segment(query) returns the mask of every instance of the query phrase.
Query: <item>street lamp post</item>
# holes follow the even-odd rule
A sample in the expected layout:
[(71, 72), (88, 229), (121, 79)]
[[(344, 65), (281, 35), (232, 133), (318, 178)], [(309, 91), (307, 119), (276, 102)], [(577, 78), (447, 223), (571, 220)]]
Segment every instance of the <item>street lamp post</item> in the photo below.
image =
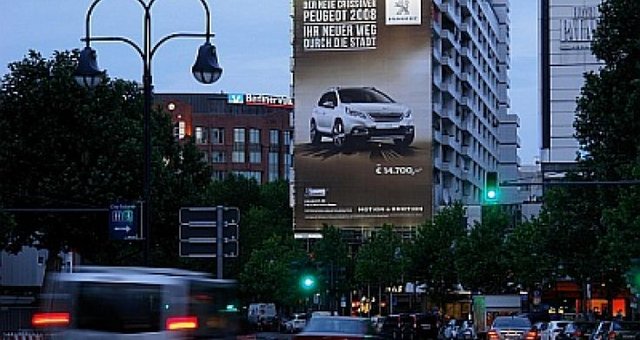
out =
[(219, 66), (215, 46), (210, 43), (212, 35), (210, 28), (210, 13), (206, 0), (200, 0), (206, 15), (205, 33), (173, 33), (165, 36), (152, 45), (151, 38), (151, 9), (156, 0), (145, 1), (137, 0), (144, 10), (144, 40), (142, 48), (129, 38), (118, 36), (91, 36), (91, 16), (95, 8), (101, 0), (94, 0), (87, 11), (85, 28), (87, 32), (82, 40), (86, 44), (79, 57), (77, 69), (74, 74), (75, 79), (80, 85), (91, 88), (100, 84), (103, 80), (105, 72), (98, 69), (96, 52), (90, 47), (91, 41), (102, 42), (123, 42), (134, 48), (141, 57), (143, 66), (143, 90), (144, 106), (143, 110), (144, 136), (143, 204), (142, 229), (145, 242), (144, 251), (144, 261), (146, 265), (150, 265), (151, 225), (151, 131), (152, 79), (151, 68), (153, 57), (160, 46), (167, 41), (174, 38), (186, 38), (205, 37), (205, 43), (199, 47), (197, 58), (192, 68), (192, 72), (197, 81), (206, 84), (210, 84), (218, 80), (222, 73), (222, 68)]

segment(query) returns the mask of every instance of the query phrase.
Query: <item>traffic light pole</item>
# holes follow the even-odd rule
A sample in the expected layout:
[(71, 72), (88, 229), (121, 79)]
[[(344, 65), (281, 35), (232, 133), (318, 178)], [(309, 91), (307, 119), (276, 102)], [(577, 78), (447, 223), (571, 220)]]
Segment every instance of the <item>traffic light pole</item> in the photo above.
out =
[(566, 181), (544, 182), (503, 182), (498, 185), (504, 187), (534, 186), (538, 185), (541, 186), (609, 186), (640, 185), (640, 180), (623, 180), (619, 181)]

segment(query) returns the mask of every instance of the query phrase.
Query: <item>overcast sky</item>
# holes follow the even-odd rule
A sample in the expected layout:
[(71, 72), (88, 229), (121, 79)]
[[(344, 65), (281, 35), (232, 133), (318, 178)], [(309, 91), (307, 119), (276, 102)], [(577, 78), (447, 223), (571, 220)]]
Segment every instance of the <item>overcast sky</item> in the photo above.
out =
[[(195, 92), (262, 93), (280, 95), (289, 95), (290, 76), (290, 0), (208, 0), (215, 37), (212, 42), (217, 46), (219, 61), (224, 70), (222, 78), (212, 85), (201, 85), (194, 80), (190, 71), (198, 47), (204, 41), (200, 39), (176, 39), (163, 44), (158, 50), (151, 65), (155, 92)], [(30, 48), (49, 58), (55, 50), (68, 50), (85, 46), (80, 40), (85, 35), (85, 17), (92, 0), (0, 0), (0, 73), (6, 75), (8, 63), (22, 59)], [(539, 153), (538, 84), (538, 18), (537, 0), (512, 0), (511, 5), (511, 67), (509, 75), (511, 79), (511, 113), (520, 114), (521, 160), (522, 164), (531, 164)], [(142, 10), (136, 0), (102, 0), (91, 15), (92, 36), (125, 36), (139, 43), (142, 35)], [(154, 42), (167, 34), (177, 32), (203, 32), (205, 25), (205, 16), (200, 0), (156, 0), (152, 13), (152, 21)], [(142, 71), (141, 60), (131, 47), (122, 43), (94, 43), (100, 68), (107, 69), (110, 77), (140, 80)]]

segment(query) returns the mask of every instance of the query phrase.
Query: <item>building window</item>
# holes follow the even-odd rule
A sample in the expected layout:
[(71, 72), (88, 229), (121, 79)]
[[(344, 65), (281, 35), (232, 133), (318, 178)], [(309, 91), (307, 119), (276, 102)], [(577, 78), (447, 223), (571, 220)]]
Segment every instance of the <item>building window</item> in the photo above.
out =
[(233, 140), (234, 144), (240, 143), (243, 144), (246, 142), (245, 131), (245, 129), (243, 128), (234, 128), (234, 136)]
[(215, 181), (223, 181), (225, 178), (226, 171), (213, 171), (212, 174), (211, 179)]
[(211, 154), (211, 162), (214, 163), (225, 163), (226, 161), (225, 152), (223, 151), (213, 151)]
[(261, 163), (261, 144), (260, 142), (261, 138), (259, 129), (249, 129), (249, 162), (255, 164)]
[(292, 143), (292, 131), (284, 131), (284, 145), (286, 146), (290, 146)]
[(237, 163), (246, 163), (245, 148), (245, 128), (234, 128), (234, 132), (232, 158), (232, 162)]
[(252, 145), (251, 151), (250, 149), (249, 159), (250, 163), (257, 164), (261, 163), (261, 151), (258, 145), (256, 149), (254, 149)]
[(249, 138), (249, 143), (252, 144), (260, 144), (260, 130), (258, 129), (250, 129)]
[(244, 148), (238, 148), (237, 150), (235, 144), (234, 147), (232, 154), (232, 162), (237, 163), (244, 163), (246, 162), (245, 157), (245, 153)]
[(287, 152), (284, 156), (284, 179), (288, 181), (289, 179), (290, 181), (290, 170), (292, 166), (292, 155), (288, 153)]
[(174, 124), (174, 137), (178, 139), (182, 139), (185, 137), (185, 133), (186, 125), (184, 121), (178, 121), (178, 122)]
[(207, 142), (206, 129), (201, 126), (196, 126), (195, 129), (195, 143), (198, 144), (206, 144)]
[(277, 152), (269, 152), (268, 165), (268, 179), (270, 182), (275, 181), (279, 179), (279, 153)]
[(280, 143), (279, 138), (279, 130), (277, 130), (273, 129), (269, 131), (270, 141), (270, 146), (279, 146)]
[(224, 143), (224, 128), (211, 128), (211, 142), (212, 144), (223, 145)]
[(233, 174), (239, 177), (243, 177), (247, 179), (253, 179), (257, 181), (255, 182), (261, 183), (261, 172), (259, 171), (234, 171)]

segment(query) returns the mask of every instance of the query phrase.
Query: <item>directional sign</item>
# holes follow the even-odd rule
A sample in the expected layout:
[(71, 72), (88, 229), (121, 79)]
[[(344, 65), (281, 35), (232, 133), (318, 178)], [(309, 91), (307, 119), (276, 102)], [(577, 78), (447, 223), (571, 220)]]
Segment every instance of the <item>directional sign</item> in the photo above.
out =
[(180, 224), (203, 225), (208, 225), (215, 226), (217, 219), (217, 207), (188, 207), (186, 208), (181, 208), (179, 212), (179, 216)]
[(179, 217), (180, 256), (185, 257), (218, 257), (218, 253), (222, 257), (238, 257), (238, 242), (240, 213), (238, 208), (232, 207), (216, 206), (218, 207), (194, 207), (180, 208)]
[(204, 226), (180, 225), (179, 230), (179, 236), (181, 241), (188, 241), (192, 240), (196, 241), (201, 240), (208, 240), (211, 242), (215, 242), (217, 235), (217, 231), (216, 227)]
[(140, 212), (141, 208), (140, 205), (133, 203), (115, 203), (110, 205), (109, 210), (109, 234), (111, 240), (139, 240), (143, 239), (141, 227), (141, 218), (142, 214)]
[[(184, 241), (180, 241), (179, 248), (181, 257), (203, 257), (216, 258), (216, 251), (217, 243), (203, 242)], [(238, 257), (238, 241), (229, 242), (223, 243), (223, 249), (224, 257), (231, 257), (233, 258)]]

